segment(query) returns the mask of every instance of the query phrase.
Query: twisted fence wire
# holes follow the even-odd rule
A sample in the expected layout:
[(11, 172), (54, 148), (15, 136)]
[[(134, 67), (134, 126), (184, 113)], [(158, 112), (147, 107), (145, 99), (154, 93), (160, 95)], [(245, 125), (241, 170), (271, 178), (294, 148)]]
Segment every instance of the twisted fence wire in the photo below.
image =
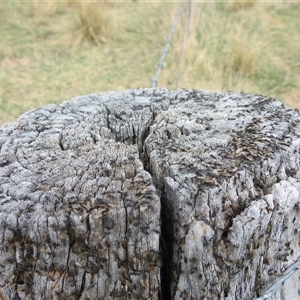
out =
[(184, 2), (184, 0), (182, 0), (179, 6), (175, 17), (170, 31), (168, 36), (164, 50), (159, 62), (158, 65), (155, 77), (151, 80), (152, 82), (152, 88), (156, 88), (157, 86), (159, 76), (162, 68), (163, 62), (168, 52), (171, 39), (175, 31), (176, 25), (181, 14)]
[(258, 298), (254, 299), (257, 300), (265, 300), (267, 299), (277, 292), (281, 285), (283, 285), (286, 280), (291, 276), (298, 270), (299, 270), (300, 264), (300, 259), (299, 257), (298, 261), (293, 264), (283, 273), (281, 277), (277, 280), (267, 289), (263, 295)]

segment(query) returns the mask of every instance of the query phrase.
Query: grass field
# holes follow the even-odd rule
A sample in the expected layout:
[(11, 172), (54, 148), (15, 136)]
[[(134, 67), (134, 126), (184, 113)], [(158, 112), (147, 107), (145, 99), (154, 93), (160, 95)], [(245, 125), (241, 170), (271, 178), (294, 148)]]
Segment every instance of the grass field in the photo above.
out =
[[(162, 53), (171, 24), (178, 7), (178, 2), (147, 2), (137, 0), (123, 3), (113, 2), (76, 3), (69, 1), (63, 2), (0, 2), (0, 124), (12, 121), (24, 112), (47, 103), (58, 103), (77, 95), (152, 86), (150, 79), (154, 77), (159, 59)], [(158, 86), (170, 89), (187, 88), (258, 93), (274, 97), (300, 109), (300, 4), (285, 1), (269, 2), (262, 2), (258, 0), (250, 2), (236, 2), (218, 1), (185, 3), (168, 55), (164, 63)]]

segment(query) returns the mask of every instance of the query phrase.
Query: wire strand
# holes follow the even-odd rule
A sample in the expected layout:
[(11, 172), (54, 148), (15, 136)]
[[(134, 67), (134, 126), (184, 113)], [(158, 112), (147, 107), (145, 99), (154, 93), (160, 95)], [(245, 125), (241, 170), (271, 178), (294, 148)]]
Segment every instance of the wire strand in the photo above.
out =
[(257, 300), (265, 300), (272, 296), (272, 295), (276, 293), (280, 286), (282, 286), (287, 279), (291, 276), (298, 270), (299, 270), (300, 264), (300, 259), (299, 257), (298, 261), (293, 264), (283, 273), (281, 277), (277, 280), (267, 289), (263, 295), (258, 298), (254, 299)]
[(163, 62), (168, 52), (171, 39), (175, 31), (176, 25), (181, 14), (184, 2), (184, 0), (182, 0), (179, 6), (175, 17), (170, 31), (168, 36), (164, 50), (159, 62), (158, 65), (155, 77), (151, 80), (152, 82), (152, 88), (156, 88), (158, 83), (158, 79), (163, 65)]

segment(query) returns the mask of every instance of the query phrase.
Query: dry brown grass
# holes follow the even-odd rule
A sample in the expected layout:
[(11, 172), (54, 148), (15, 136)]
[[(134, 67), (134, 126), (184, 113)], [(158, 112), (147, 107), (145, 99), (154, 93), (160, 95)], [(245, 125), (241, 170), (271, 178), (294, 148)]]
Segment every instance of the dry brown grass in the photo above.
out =
[(259, 60), (265, 46), (265, 41), (260, 39), (259, 32), (255, 29), (256, 19), (255, 13), (248, 13), (237, 22), (236, 17), (236, 13), (227, 13), (223, 6), (217, 11), (214, 3), (204, 3), (200, 5), (192, 3), (190, 9), (186, 6), (176, 35), (172, 44), (173, 48), (169, 59), (180, 63), (168, 66), (163, 70), (162, 81), (161, 85), (172, 85), (177, 88), (183, 87), (188, 88), (201, 88), (217, 90), (240, 90), (254, 92), (257, 88), (252, 80), (259, 68)]
[[(150, 2), (142, 1), (117, 3), (93, 2), (70, 3), (66, 1), (56, 2), (7, 2), (0, 4), (0, 123), (11, 121), (27, 110), (49, 103), (59, 103), (76, 95), (151, 86), (151, 80), (155, 75), (156, 67), (163, 50), (169, 30), (178, 7), (178, 2)], [(299, 99), (300, 75), (300, 64), (299, 24), (300, 5), (284, 2), (286, 1), (262, 3), (258, 0), (250, 5), (245, 2), (238, 9), (231, 6), (240, 4), (227, 1), (191, 2), (192, 8), (188, 9), (188, 1), (178, 23), (157, 86), (170, 89), (185, 88), (240, 91), (265, 94), (286, 101), (290, 99)]]
[(255, 4), (258, 1), (256, 0), (249, 1), (245, 0), (243, 1), (239, 0), (241, 1), (235, 1), (227, 3), (225, 3), (225, 9), (230, 12), (237, 12), (243, 10), (251, 9)]
[(39, 1), (27, 2), (24, 1), (24, 3), (22, 3), (23, 9), (23, 14), (28, 17), (33, 19), (36, 24), (39, 25), (44, 25), (45, 23), (45, 19), (59, 13), (63, 13), (63, 3), (53, 2), (50, 1), (44, 2)]
[(69, 2), (69, 4), (74, 10), (76, 14), (76, 17), (72, 35), (73, 35), (73, 40), (75, 45), (77, 45), (87, 41), (93, 44), (99, 45), (102, 42), (107, 42), (107, 34), (106, 30), (109, 17), (109, 9), (107, 3), (99, 2)]

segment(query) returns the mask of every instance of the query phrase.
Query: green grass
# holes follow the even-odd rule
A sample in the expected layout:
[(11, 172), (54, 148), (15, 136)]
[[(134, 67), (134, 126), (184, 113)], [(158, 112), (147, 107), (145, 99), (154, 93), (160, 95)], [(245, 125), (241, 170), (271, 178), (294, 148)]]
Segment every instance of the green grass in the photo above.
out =
[[(15, 120), (21, 113), (47, 103), (58, 103), (77, 95), (150, 86), (172, 22), (179, 3), (165, 2), (149, 2), (137, 1), (118, 3), (101, 2), (95, 3), (77, 3), (63, 2), (4, 2), (0, 4), (0, 124)], [(171, 89), (180, 88), (187, 88), (258, 93), (274, 97), (300, 108), (300, 3), (275, 2), (263, 3), (258, 0), (239, 2), (192, 3), (190, 13), (186, 2), (159, 79), (159, 86)]]

